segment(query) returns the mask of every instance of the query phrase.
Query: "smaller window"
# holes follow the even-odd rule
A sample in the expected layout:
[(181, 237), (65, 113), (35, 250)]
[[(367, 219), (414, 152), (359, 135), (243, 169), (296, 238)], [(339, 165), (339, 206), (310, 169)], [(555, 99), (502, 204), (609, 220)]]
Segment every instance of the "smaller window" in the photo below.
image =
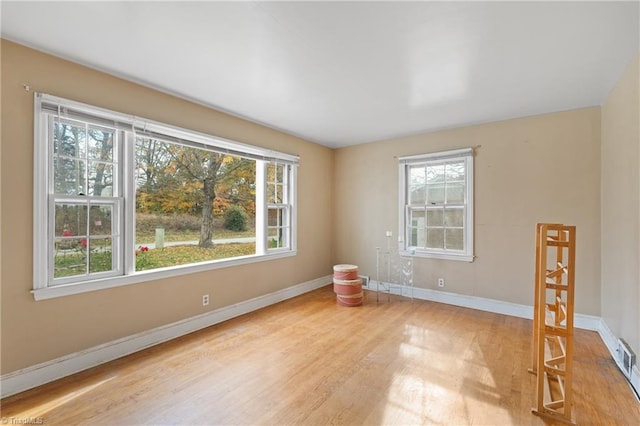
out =
[(418, 256), (467, 261), (473, 261), (473, 152), (471, 148), (459, 150), (399, 158), (400, 185), (399, 210), (401, 240), (399, 249), (406, 254), (413, 254)]
[(267, 228), (267, 249), (289, 248), (291, 239), (290, 237), (291, 229), (291, 203), (290, 196), (291, 166), (286, 164), (270, 163), (267, 166), (267, 209), (268, 213)]

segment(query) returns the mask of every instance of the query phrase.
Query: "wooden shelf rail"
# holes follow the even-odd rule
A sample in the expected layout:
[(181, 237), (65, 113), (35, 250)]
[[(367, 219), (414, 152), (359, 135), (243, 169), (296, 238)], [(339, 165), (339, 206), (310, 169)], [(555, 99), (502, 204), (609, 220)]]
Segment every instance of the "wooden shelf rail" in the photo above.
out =
[(536, 227), (536, 244), (533, 337), (532, 365), (529, 371), (537, 376), (536, 391), (536, 407), (531, 409), (534, 414), (569, 424), (574, 424), (572, 404), (573, 324), (575, 275), (575, 243), (576, 227), (559, 224), (538, 223)]

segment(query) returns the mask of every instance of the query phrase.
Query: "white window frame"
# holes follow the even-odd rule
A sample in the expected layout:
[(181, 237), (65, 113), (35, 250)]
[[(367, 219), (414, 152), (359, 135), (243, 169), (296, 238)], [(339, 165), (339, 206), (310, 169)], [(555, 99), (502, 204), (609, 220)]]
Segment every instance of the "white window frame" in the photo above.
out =
[[(470, 262), (474, 261), (474, 193), (473, 148), (455, 150), (401, 157), (399, 159), (399, 208), (398, 212), (399, 224), (399, 251), (401, 255)], [(426, 203), (422, 206), (409, 204), (409, 168), (417, 166), (432, 166), (452, 161), (463, 161), (465, 166), (464, 193), (464, 202), (455, 204), (455, 208), (464, 209), (463, 250), (440, 249), (411, 246), (411, 210), (421, 209), (428, 210), (431, 206)], [(446, 209), (446, 202), (436, 206), (440, 208)]]
[[(192, 273), (292, 256), (296, 256), (296, 191), (298, 156), (249, 145), (89, 105), (42, 93), (36, 93), (34, 99), (34, 144), (33, 287), (32, 292), (36, 301)], [(251, 255), (144, 271), (135, 272), (135, 181), (133, 175), (135, 164), (134, 148), (136, 135), (160, 136), (165, 140), (172, 140), (189, 146), (221, 152), (256, 160), (256, 254)], [(110, 204), (114, 206), (117, 236), (114, 240), (112, 271), (93, 275), (84, 275), (88, 279), (68, 278), (53, 279), (53, 269), (55, 200), (79, 202), (87, 197), (54, 194), (53, 179), (53, 148), (50, 141), (51, 116), (106, 126), (118, 131), (119, 153), (118, 195), (113, 197), (92, 197), (87, 202)], [(267, 249), (266, 163), (288, 164), (290, 181), (288, 186), (287, 207), (289, 211), (291, 231), (288, 236), (287, 246), (272, 250)]]

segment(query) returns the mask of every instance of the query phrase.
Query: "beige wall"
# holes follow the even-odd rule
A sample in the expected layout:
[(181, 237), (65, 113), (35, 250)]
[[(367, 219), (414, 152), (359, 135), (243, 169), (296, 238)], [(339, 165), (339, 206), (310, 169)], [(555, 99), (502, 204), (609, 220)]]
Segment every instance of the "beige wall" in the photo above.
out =
[(396, 242), (398, 229), (398, 165), (395, 157), (467, 147), (477, 147), (475, 158), (475, 261), (471, 263), (441, 260), (417, 259), (415, 267), (415, 286), (437, 290), (437, 277), (444, 277), (446, 282), (444, 291), (528, 305), (533, 304), (534, 252), (535, 223), (540, 222), (556, 222), (577, 225), (577, 272), (576, 313), (600, 315), (600, 108), (596, 107), (499, 122), (431, 133), (345, 148), (337, 151), (335, 157), (335, 192), (334, 215), (336, 261), (358, 264), (362, 273), (375, 276), (375, 246), (385, 247), (385, 230), (392, 230)]
[[(331, 219), (333, 152), (329, 149), (90, 69), (3, 40), (1, 46), (2, 130), (1, 161), (2, 229), (1, 302), (2, 370), (3, 374), (116, 339), (330, 274), (332, 262)], [(22, 83), (28, 83), (35, 90), (118, 111), (133, 114), (174, 125), (255, 145), (300, 155), (298, 198), (298, 253), (295, 257), (218, 270), (37, 302), (29, 292), (32, 285), (33, 93), (23, 90)], [(211, 294), (212, 304), (204, 309), (201, 305), (201, 295)]]
[(639, 170), (640, 166), (640, 73), (638, 56), (627, 68), (607, 98), (602, 107), (602, 254), (602, 315), (608, 326), (616, 336), (624, 338), (632, 347), (636, 353), (640, 353), (640, 178)]

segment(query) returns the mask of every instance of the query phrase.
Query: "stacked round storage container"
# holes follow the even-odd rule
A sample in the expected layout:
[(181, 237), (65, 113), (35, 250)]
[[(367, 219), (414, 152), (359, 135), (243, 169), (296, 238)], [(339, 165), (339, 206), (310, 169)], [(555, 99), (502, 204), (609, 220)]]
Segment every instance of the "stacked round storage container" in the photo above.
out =
[(363, 300), (362, 279), (358, 279), (358, 267), (355, 265), (340, 264), (333, 267), (334, 272), (333, 279), (333, 283), (334, 291), (337, 296), (337, 302), (339, 305), (349, 307), (362, 305)]

